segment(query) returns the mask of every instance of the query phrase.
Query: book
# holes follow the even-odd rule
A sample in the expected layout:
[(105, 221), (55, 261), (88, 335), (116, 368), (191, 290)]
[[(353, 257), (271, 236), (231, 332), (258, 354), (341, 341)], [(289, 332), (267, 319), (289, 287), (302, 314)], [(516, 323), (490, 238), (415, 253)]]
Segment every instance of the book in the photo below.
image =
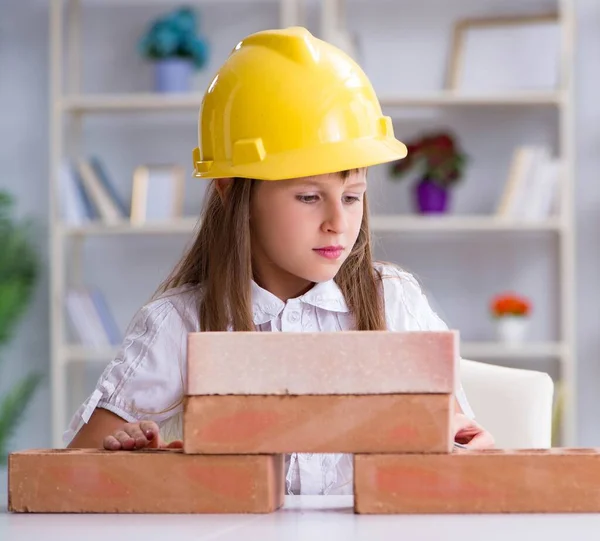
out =
[(110, 345), (116, 346), (120, 344), (123, 338), (122, 334), (114, 318), (103, 294), (99, 288), (95, 287), (90, 287), (88, 293), (93, 303), (96, 312), (101, 322), (102, 327)]
[(527, 145), (518, 147), (513, 154), (504, 190), (496, 210), (496, 216), (503, 219), (531, 221), (546, 219), (552, 215), (555, 201), (560, 187), (560, 174), (562, 170), (561, 161), (551, 155), (549, 148), (544, 146)]
[(555, 158), (550, 158), (539, 165), (529, 187), (528, 199), (529, 203), (523, 214), (524, 220), (531, 221), (545, 219), (555, 214), (555, 204), (557, 200), (562, 170), (562, 165), (561, 161)]
[(59, 184), (60, 188), (59, 207), (60, 218), (66, 223), (72, 225), (81, 225), (90, 220), (88, 210), (82, 197), (78, 179), (75, 174), (73, 167), (69, 160), (66, 160), (61, 163), (59, 171)]
[(73, 288), (68, 291), (66, 295), (66, 309), (75, 335), (79, 343), (85, 346), (92, 347), (101, 347), (107, 345), (107, 341), (104, 340), (102, 334), (98, 332), (98, 327), (95, 323), (94, 318), (94, 314), (90, 312), (89, 306), (86, 300), (86, 295), (85, 291), (79, 288)]
[(118, 208), (121, 214), (126, 217), (130, 214), (130, 209), (123, 198), (118, 193), (114, 184), (111, 179), (107, 169), (98, 156), (92, 156), (89, 160), (90, 165), (112, 200)]
[(68, 290), (66, 296), (66, 308), (75, 336), (80, 344), (90, 347), (118, 346), (122, 339), (122, 335), (114, 319), (102, 292), (96, 287), (77, 287)]
[(93, 168), (89, 160), (82, 158), (78, 160), (77, 168), (82, 180), (83, 185), (100, 217), (102, 221), (108, 224), (116, 224), (122, 222), (125, 216), (114, 201)]

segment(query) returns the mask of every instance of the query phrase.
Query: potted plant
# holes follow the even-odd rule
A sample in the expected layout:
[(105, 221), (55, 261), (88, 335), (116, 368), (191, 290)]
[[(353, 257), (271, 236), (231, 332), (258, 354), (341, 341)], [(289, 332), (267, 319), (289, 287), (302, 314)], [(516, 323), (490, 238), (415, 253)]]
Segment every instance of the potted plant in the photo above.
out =
[[(30, 239), (30, 228), (28, 223), (20, 223), (11, 218), (12, 200), (8, 194), (0, 191), (0, 347), (9, 343), (17, 326), (31, 299), (38, 274), (38, 257)], [(27, 406), (41, 380), (41, 374), (31, 373), (12, 385), (0, 398), (0, 470), (6, 467), (9, 441), (23, 417)]]
[(393, 178), (401, 178), (416, 170), (418, 180), (415, 186), (414, 205), (420, 214), (441, 213), (446, 212), (449, 204), (449, 192), (452, 187), (461, 180), (467, 160), (467, 155), (459, 148), (454, 135), (446, 131), (425, 134), (407, 143), (408, 152), (407, 157), (392, 164), (391, 171)]
[(510, 292), (497, 295), (492, 299), (491, 306), (491, 312), (496, 321), (497, 334), (500, 341), (507, 344), (519, 344), (523, 342), (529, 323), (529, 316), (531, 312), (531, 304), (528, 298)]
[(209, 51), (207, 41), (196, 34), (197, 24), (197, 18), (193, 9), (189, 7), (182, 7), (166, 14), (151, 23), (138, 42), (139, 53), (154, 62), (154, 82), (156, 91), (165, 93), (189, 91), (191, 84), (191, 77), (195, 69), (200, 69), (207, 63)]

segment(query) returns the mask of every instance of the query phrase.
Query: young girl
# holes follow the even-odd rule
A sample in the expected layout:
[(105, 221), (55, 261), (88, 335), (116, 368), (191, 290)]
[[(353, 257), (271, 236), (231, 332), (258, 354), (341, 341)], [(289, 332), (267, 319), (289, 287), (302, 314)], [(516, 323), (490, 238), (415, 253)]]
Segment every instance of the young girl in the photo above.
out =
[[(194, 150), (195, 177), (212, 179), (197, 235), (186, 254), (149, 303), (134, 316), (119, 353), (102, 374), (93, 393), (77, 411), (64, 438), (69, 447), (94, 447), (112, 450), (151, 447), (181, 447), (181, 418), (185, 376), (187, 333), (203, 331), (256, 331), (261, 332), (371, 330), (447, 330), (430, 306), (414, 277), (390, 264), (372, 262), (366, 191), (367, 167), (406, 157), (406, 147), (395, 139), (390, 119), (383, 116), (372, 86), (359, 66), (341, 51), (316, 38), (303, 28), (258, 32), (239, 42), (210, 84), (201, 107), (199, 123), (199, 147)], [(287, 457), (287, 492), (291, 494), (352, 494), (352, 457), (342, 454), (294, 454)], [(493, 437), (473, 420), (473, 415), (460, 383), (456, 390), (455, 440), (475, 448), (492, 447)]]

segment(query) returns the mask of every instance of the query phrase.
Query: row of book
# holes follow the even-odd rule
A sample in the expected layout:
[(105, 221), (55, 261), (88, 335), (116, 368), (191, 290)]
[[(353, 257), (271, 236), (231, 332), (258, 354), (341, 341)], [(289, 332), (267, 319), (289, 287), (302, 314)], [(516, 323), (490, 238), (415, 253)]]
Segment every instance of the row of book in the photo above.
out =
[(118, 193), (106, 167), (98, 157), (93, 156), (89, 158), (80, 158), (75, 160), (65, 159), (61, 165), (60, 172), (60, 211), (62, 219), (68, 225), (81, 225), (94, 221), (100, 221), (107, 224), (116, 224), (130, 217), (130, 206)]
[[(505, 188), (496, 210), (496, 216), (503, 218), (520, 219), (527, 221), (541, 220), (558, 214), (559, 197), (563, 164), (559, 158), (553, 157), (549, 148), (545, 146), (525, 145), (515, 149), (511, 162)], [(97, 220), (107, 224), (117, 224), (130, 217), (130, 206), (118, 193), (107, 169), (98, 157), (94, 156), (88, 159), (65, 160), (61, 167), (61, 212), (63, 221), (69, 225), (81, 225)]]
[(66, 296), (66, 309), (70, 323), (76, 339), (79, 344), (91, 347), (119, 346), (123, 338), (122, 334), (110, 310), (103, 293), (97, 287), (79, 287), (68, 289)]
[(538, 221), (559, 215), (560, 192), (563, 170), (563, 161), (553, 156), (549, 148), (541, 145), (524, 145), (516, 148), (513, 154), (505, 187), (496, 211), (496, 216), (503, 218), (516, 219), (527, 221)]

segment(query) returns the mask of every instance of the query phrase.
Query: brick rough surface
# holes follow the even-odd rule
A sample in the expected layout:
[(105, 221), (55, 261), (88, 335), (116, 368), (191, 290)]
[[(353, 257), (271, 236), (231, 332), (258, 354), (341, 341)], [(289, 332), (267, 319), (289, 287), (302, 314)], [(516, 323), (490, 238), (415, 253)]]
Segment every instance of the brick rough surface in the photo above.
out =
[(423, 455), (354, 455), (354, 476), (355, 512), (368, 514), (471, 513), (573, 513), (600, 512), (600, 449), (567, 449), (556, 448), (548, 450), (501, 450), (463, 451), (453, 454)]
[(180, 450), (160, 449), (133, 451), (108, 451), (88, 449), (60, 449), (56, 450), (35, 450), (16, 452), (9, 455), (8, 469), (9, 479), (9, 511), (43, 513), (266, 513), (274, 511), (284, 503), (283, 455), (225, 456), (186, 455)]
[(184, 411), (184, 449), (186, 453), (226, 454), (311, 452), (318, 453), (450, 452), (452, 448), (451, 425), (452, 395), (434, 394), (403, 394), (399, 395), (315, 396), (194, 396), (185, 398)]
[(458, 335), (456, 331), (425, 331), (403, 332), (375, 331), (345, 331), (341, 332), (280, 333), (232, 332), (197, 332), (188, 334), (188, 350), (187, 395), (250, 395), (286, 395), (428, 393), (453, 393), (457, 379), (458, 361)]

